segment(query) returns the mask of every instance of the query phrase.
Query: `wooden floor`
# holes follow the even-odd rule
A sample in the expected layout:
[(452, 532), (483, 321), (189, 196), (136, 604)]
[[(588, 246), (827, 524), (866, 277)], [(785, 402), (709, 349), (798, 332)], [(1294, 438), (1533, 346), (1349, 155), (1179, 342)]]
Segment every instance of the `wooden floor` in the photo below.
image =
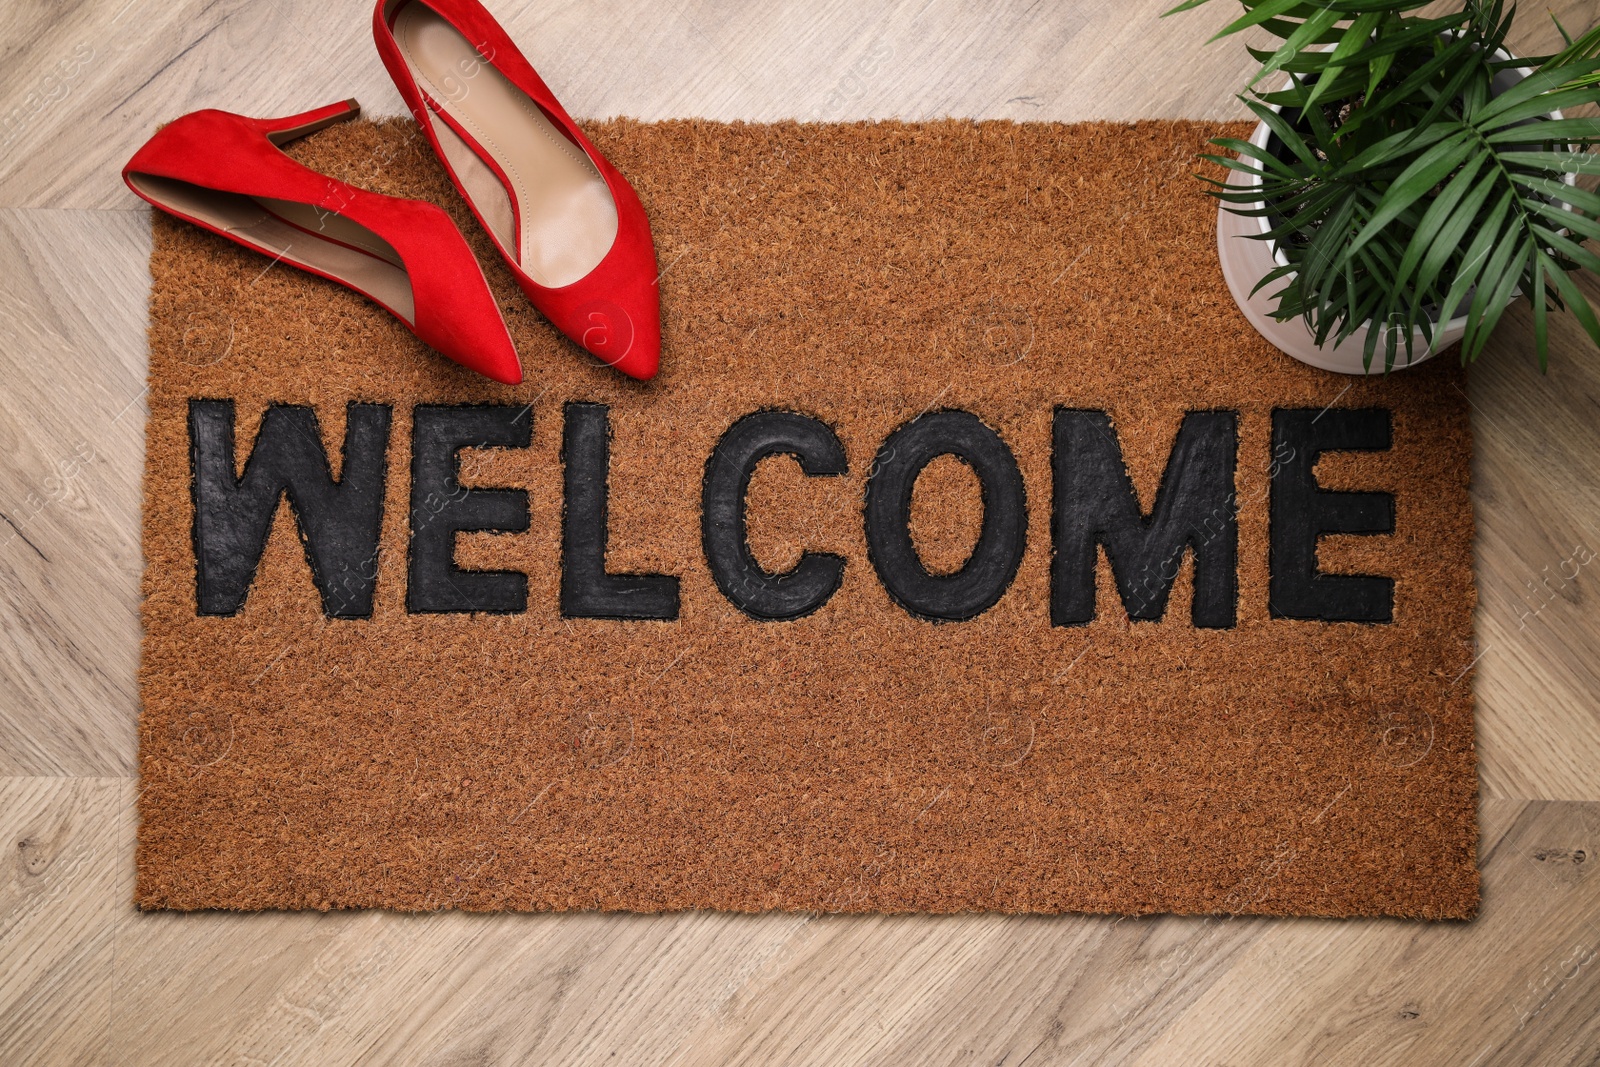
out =
[[(303, 0), (9, 0), (0, 7), (0, 835), (0, 1064), (257, 1064), (1128, 1064), (1600, 1064), (1600, 356), (1562, 319), (1548, 376), (1532, 369), (1526, 309), (1509, 314), (1472, 380), (1478, 544), (1483, 913), (1473, 924), (1102, 917), (526, 916), (348, 914), (139, 914), (130, 907), (134, 831), (137, 616), (148, 214), (118, 181), (118, 168), (157, 123), (207, 105), (269, 116), (353, 96), (379, 115), (402, 108), (370, 44), (367, 4)], [(1237, 7), (1226, 3), (1162, 22), (1163, 0), (1069, 0), (1053, 3), (605, 0), (585, 4), (490, 2), (574, 114), (813, 120), (951, 115), (1029, 120), (1244, 115), (1233, 95), (1251, 65), (1238, 42), (1200, 45)], [(1528, 5), (1514, 45), (1531, 53), (1556, 40), (1542, 5)], [(1591, 0), (1552, 5), (1575, 32), (1600, 17)]]

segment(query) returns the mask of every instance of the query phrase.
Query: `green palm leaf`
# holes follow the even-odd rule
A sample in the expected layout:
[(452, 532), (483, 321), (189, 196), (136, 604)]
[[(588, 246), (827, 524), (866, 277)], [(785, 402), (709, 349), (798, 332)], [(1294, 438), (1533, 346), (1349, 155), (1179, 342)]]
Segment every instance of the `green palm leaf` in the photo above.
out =
[[(1502, 0), (1463, 0), (1460, 10), (1424, 17), (1415, 13), (1426, 5), (1388, 0), (1241, 0), (1242, 14), (1216, 35), (1221, 38), (1252, 28), (1276, 38), (1277, 46), (1250, 50), (1261, 66), (1249, 85), (1287, 73), (1288, 84), (1242, 97), (1276, 143), (1262, 149), (1240, 140), (1218, 139), (1212, 161), (1254, 180), (1248, 190), (1205, 177), (1227, 210), (1264, 220), (1265, 234), (1288, 263), (1262, 277), (1254, 291), (1270, 288), (1279, 320), (1302, 318), (1320, 344), (1347, 341), (1366, 324), (1363, 358), (1373, 368), (1381, 345), (1386, 369), (1413, 358), (1414, 334), (1433, 342), (1440, 321), (1465, 314), (1462, 361), (1475, 360), (1519, 294), (1532, 300), (1535, 343), (1542, 368), (1547, 360), (1550, 310), (1568, 310), (1600, 345), (1600, 320), (1570, 276), (1576, 270), (1600, 271), (1600, 252), (1583, 242), (1600, 242), (1600, 193), (1568, 185), (1571, 175), (1600, 175), (1600, 120), (1580, 113), (1585, 105), (1600, 104), (1600, 26), (1571, 37), (1557, 55), (1512, 60), (1502, 52), (1516, 9)], [(1536, 68), (1501, 93), (1492, 88), (1497, 75), (1527, 66)], [(1187, 0), (1168, 14), (1191, 9), (1208, 0)]]

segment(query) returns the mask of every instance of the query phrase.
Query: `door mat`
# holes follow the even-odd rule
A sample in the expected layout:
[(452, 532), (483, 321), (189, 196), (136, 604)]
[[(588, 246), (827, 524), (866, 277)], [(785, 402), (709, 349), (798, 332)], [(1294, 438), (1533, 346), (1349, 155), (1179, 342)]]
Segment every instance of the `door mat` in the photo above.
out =
[(593, 124), (594, 140), (636, 184), (656, 227), (665, 329), (663, 374), (643, 386), (608, 370), (553, 333), (517, 292), (408, 121), (334, 127), (293, 148), (308, 165), (359, 185), (447, 204), (486, 263), (527, 372), (522, 387), (500, 387), (444, 361), (363, 298), (156, 215), (152, 265), (137, 900), (145, 908), (287, 908), (1153, 912), (1470, 917), (1477, 907), (1469, 430), (1463, 377), (1452, 356), (1383, 380), (1359, 381), (1307, 368), (1269, 349), (1234, 308), (1216, 263), (1214, 206), (1192, 174), (1215, 124), (765, 124), (617, 121)]

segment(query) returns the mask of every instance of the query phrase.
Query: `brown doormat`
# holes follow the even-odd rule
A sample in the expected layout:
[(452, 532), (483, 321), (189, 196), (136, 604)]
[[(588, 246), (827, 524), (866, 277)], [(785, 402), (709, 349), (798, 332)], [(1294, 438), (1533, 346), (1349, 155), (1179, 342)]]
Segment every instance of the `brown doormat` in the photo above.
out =
[(516, 291), (408, 122), (338, 126), (293, 149), (307, 164), (357, 184), (449, 205), (489, 268), (529, 380), (502, 388), (445, 362), (366, 300), (197, 230), (156, 217), (146, 480), (138, 904), (151, 908), (285, 908), (1191, 912), (1468, 917), (1477, 909), (1469, 433), (1463, 378), (1452, 356), (1384, 380), (1358, 381), (1303, 367), (1260, 341), (1229, 299), (1215, 257), (1215, 206), (1192, 175), (1213, 125), (596, 123), (593, 139), (636, 184), (656, 227), (665, 323), (664, 373), (647, 386), (625, 380), (556, 336)]

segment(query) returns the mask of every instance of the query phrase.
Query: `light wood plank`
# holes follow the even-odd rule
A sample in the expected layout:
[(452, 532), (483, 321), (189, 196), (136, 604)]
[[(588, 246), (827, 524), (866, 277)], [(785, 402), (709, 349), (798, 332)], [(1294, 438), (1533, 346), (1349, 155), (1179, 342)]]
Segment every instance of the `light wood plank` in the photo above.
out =
[[(1600, 453), (1600, 357), (1569, 318), (1552, 319), (1553, 355), (1548, 374), (1541, 375), (1533, 364), (1530, 311), (1525, 304), (1511, 309), (1469, 380), (1475, 443), (1473, 495), (1478, 526), (1476, 571), (1480, 602), (1475, 624), (1481, 659), (1476, 680), (1481, 778), (1486, 795), (1600, 800), (1600, 779), (1593, 756), (1600, 752), (1600, 507), (1600, 480), (1593, 475), (1594, 457)], [(1600, 280), (1580, 275), (1578, 282), (1591, 301), (1600, 307)]]
[[(836, 0), (820, 8), (772, 0), (746, 5), (616, 0), (608, 4), (490, 5), (575, 115), (766, 120), (941, 116), (947, 114), (1056, 120), (1244, 114), (1231, 96), (1251, 64), (1238, 43), (1206, 49), (1204, 41), (1227, 17), (1222, 4), (1179, 19), (1159, 20), (1160, 4), (1076, 3), (1045, 14), (1022, 2), (984, 9), (952, 0), (912, 0), (870, 5)], [(135, 202), (117, 178), (120, 166), (159, 123), (202, 106), (276, 116), (354, 95), (374, 114), (400, 114), (405, 110), (371, 44), (369, 4), (330, 4), (315, 0), (186, 2), (153, 6), (122, 0), (100, 0), (64, 11), (47, 5), (0, 7), (0, 36), (17, 44), (0, 82), (0, 206), (125, 207)], [(1158, 55), (1184, 78), (1160, 77), (1135, 57)]]
[(1358, 922), (1332, 930), (1318, 921), (1261, 924), (1260, 934), (1227, 974), (1130, 1063), (1151, 1065), (1196, 1059), (1218, 1062), (1264, 1062), (1267, 1048), (1283, 1062), (1315, 1064), (1588, 1064), (1600, 1037), (1600, 880), (1593, 877), (1592, 861), (1600, 841), (1600, 806), (1589, 804), (1487, 802), (1483, 809), (1484, 908), (1475, 923), (1422, 925), (1390, 921)]
[(1490, 800), (1484, 807), (1485, 910), (1473, 924), (1161, 917), (666, 915), (138, 914), (127, 905), (133, 791), (127, 782), (21, 779), (0, 782), (6, 846), (23, 858), (0, 904), (6, 967), (0, 980), (0, 1062), (281, 1063), (847, 1064), (893, 1062), (1344, 1064), (1584, 1063), (1600, 1038), (1600, 804)]
[(149, 240), (148, 217), (142, 212), (0, 210), (0, 269), (7, 280), (0, 308), (0, 446), (6, 461), (0, 465), (0, 774), (127, 775), (133, 773), (138, 642), (139, 504), (143, 448), (145, 341)]
[[(1254, 67), (1239, 38), (1208, 45), (1205, 40), (1234, 15), (1224, 2), (1163, 20), (1167, 0), (1081, 0), (1044, 9), (1024, 2), (974, 6), (955, 0), (903, 0), (866, 4), (842, 0), (799, 6), (774, 0), (738, 5), (650, 0), (611, 0), (597, 4), (489, 5), (574, 114), (597, 117), (840, 120), (958, 116), (1069, 121), (1158, 117), (1237, 118), (1247, 114), (1235, 98)], [(118, 180), (119, 167), (159, 123), (203, 106), (276, 116), (354, 95), (375, 115), (405, 110), (371, 46), (369, 5), (299, 0), (191, 0), (155, 6), (128, 0), (97, 0), (65, 9), (52, 5), (0, 6), (0, 34), (11, 46), (0, 80), (0, 206), (125, 207), (134, 202)], [(1525, 54), (1559, 46), (1552, 23), (1530, 12), (1521, 19), (1515, 43)], [(1594, 17), (1587, 0), (1555, 0), (1548, 9), (1578, 31)]]
[(124, 876), (131, 852), (132, 826), (126, 816), (133, 789), (127, 780), (84, 778), (0, 778), (0, 840), (6, 865), (0, 879), (0, 1064), (109, 1062), (106, 1047), (112, 1013), (116, 926), (127, 915), (130, 884)]

